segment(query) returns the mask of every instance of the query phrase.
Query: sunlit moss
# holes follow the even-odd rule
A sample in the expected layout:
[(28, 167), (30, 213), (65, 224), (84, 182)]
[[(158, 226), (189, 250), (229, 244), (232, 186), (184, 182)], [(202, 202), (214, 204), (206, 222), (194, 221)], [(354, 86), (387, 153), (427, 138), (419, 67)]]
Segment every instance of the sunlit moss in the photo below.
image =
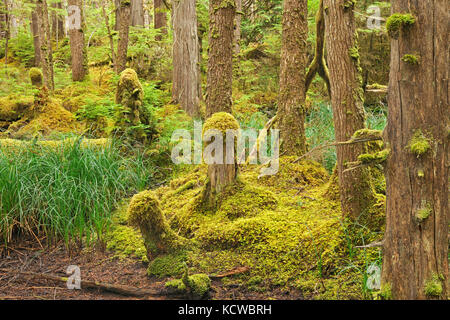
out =
[(405, 14), (395, 13), (388, 18), (386, 22), (386, 28), (390, 37), (391, 36), (393, 38), (397, 38), (401, 29), (406, 28), (414, 24), (416, 21), (415, 17), (410, 14)]

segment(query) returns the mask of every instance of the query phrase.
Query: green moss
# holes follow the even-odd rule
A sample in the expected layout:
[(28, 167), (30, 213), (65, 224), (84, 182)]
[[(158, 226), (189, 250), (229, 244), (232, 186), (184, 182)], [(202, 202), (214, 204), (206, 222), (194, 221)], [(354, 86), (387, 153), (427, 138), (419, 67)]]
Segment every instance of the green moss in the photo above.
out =
[(387, 159), (389, 155), (390, 151), (389, 149), (384, 149), (384, 150), (371, 154), (363, 154), (359, 156), (358, 155), (358, 160), (363, 164), (372, 165), (384, 163)]
[(144, 262), (148, 262), (146, 249), (140, 232), (129, 226), (127, 222), (126, 205), (122, 205), (113, 215), (111, 225), (105, 236), (105, 238), (107, 245), (107, 249), (115, 252), (117, 257), (122, 259), (128, 257), (136, 257), (140, 259)]
[(410, 151), (418, 157), (418, 158), (423, 155), (427, 153), (430, 149), (431, 148), (429, 139), (424, 135), (420, 129), (414, 133), (413, 137), (410, 142), (409, 147)]
[(400, 59), (404, 62), (413, 65), (418, 65), (420, 60), (421, 59), (417, 56), (410, 54), (406, 54)]
[(43, 85), (43, 75), (41, 70), (37, 68), (31, 68), (29, 72), (30, 79), (33, 86), (40, 87)]
[(177, 252), (159, 257), (153, 260), (149, 265), (147, 272), (149, 276), (164, 277), (178, 276), (182, 274), (184, 269), (184, 264), (187, 260), (187, 255), (185, 251)]
[(225, 134), (227, 130), (238, 130), (240, 126), (236, 119), (230, 114), (225, 112), (214, 113), (209, 119), (207, 119), (203, 127), (203, 135), (209, 130), (213, 129), (218, 130), (224, 134)]
[(353, 47), (349, 49), (349, 53), (350, 57), (356, 60), (359, 60), (360, 56), (358, 47), (356, 46), (354, 47)]
[(400, 30), (404, 29), (414, 24), (416, 20), (415, 21), (415, 17), (410, 14), (405, 14), (395, 13), (388, 18), (386, 22), (386, 28), (390, 37), (395, 38), (397, 38), (399, 34)]
[(147, 251), (148, 255), (154, 257), (170, 251), (183, 245), (186, 241), (175, 234), (168, 224), (162, 211), (158, 200), (155, 194), (151, 191), (144, 191), (132, 197), (127, 211), (130, 224), (139, 228), (141, 231)]
[(419, 222), (423, 222), (425, 220), (431, 215), (433, 211), (433, 208), (430, 202), (424, 200), (424, 201), (421, 202), (421, 207), (417, 210), (416, 214), (416, 218)]
[(381, 285), (381, 290), (380, 295), (383, 300), (391, 300), (392, 298), (392, 292), (391, 285), (390, 283), (386, 283)]
[(28, 111), (32, 108), (34, 100), (33, 96), (24, 96), (13, 94), (8, 96), (0, 98), (0, 121), (4, 121), (9, 122), (16, 121), (26, 115)]
[(190, 294), (193, 298), (197, 299), (201, 299), (205, 297), (208, 293), (211, 287), (211, 281), (208, 275), (204, 274), (195, 274), (191, 276), (188, 275), (187, 267), (188, 266), (184, 265), (185, 271), (183, 277), (180, 279), (169, 281), (165, 284), (166, 288), (172, 289), (175, 293), (182, 294)]
[(439, 297), (441, 296), (443, 292), (442, 279), (438, 275), (434, 274), (431, 279), (430, 279), (426, 282), (424, 290), (427, 297)]
[(421, 169), (419, 169), (417, 173), (418, 177), (420, 178), (424, 178), (425, 176), (425, 174), (423, 170)]

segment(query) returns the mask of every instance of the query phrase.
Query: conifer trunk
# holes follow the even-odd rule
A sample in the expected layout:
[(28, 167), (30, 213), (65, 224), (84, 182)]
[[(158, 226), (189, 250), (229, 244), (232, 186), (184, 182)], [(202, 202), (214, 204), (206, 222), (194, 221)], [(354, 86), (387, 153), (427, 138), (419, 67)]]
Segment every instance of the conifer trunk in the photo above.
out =
[(116, 72), (119, 73), (126, 69), (128, 46), (129, 30), (131, 15), (131, 6), (129, 0), (121, 0), (119, 14), (120, 12), (119, 27), (119, 37), (117, 55), (116, 68)]
[(72, 81), (82, 81), (88, 73), (88, 69), (87, 52), (85, 42), (85, 37), (84, 32), (85, 26), (83, 14), (83, 4), (82, 0), (69, 0), (68, 2), (69, 6), (77, 6), (79, 9), (79, 18), (81, 22), (79, 26), (74, 25), (70, 27), (69, 32), (70, 43), (72, 64)]
[(450, 125), (448, 78), (449, 44), (448, 40), (449, 28), (448, 20), (449, 4), (448, 0), (422, 1), (396, 0), (392, 2), (392, 13), (411, 14), (416, 21), (409, 25), (400, 24), (400, 28), (395, 28), (393, 23), (388, 30), (392, 37), (391, 44), (391, 52), (387, 133), (387, 138), (391, 151), (386, 166), (387, 198), (386, 226), (382, 275), (382, 286), (387, 298), (402, 299), (447, 299), (448, 291), (448, 226), (450, 213), (448, 204), (449, 190), (448, 180)]

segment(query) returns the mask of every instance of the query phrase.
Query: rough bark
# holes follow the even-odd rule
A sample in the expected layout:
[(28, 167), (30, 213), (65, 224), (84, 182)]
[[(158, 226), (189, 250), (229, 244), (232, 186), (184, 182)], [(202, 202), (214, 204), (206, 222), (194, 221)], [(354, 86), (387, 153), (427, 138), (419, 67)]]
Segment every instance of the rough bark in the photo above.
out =
[[(166, 7), (163, 0), (154, 0), (154, 28), (158, 30), (161, 30), (161, 34), (163, 35), (167, 34), (167, 18)], [(158, 41), (162, 40), (162, 36), (157, 36), (156, 39)]]
[[(331, 98), (336, 141), (340, 142), (349, 140), (356, 131), (365, 128), (365, 115), (363, 107), (362, 81), (360, 70), (356, 28), (352, 2), (344, 0), (333, 1), (329, 0), (324, 0), (326, 37), (329, 71), (331, 86)], [(365, 153), (365, 147), (362, 143), (353, 145), (343, 145), (337, 147), (337, 168), (342, 212), (354, 220), (367, 213), (366, 209), (372, 205), (374, 195), (371, 186), (370, 174), (367, 168), (360, 168), (349, 171), (345, 171), (347, 163), (356, 161), (359, 155)]]
[[(395, 299), (447, 299), (448, 289), (448, 226), (450, 213), (448, 204), (449, 190), (448, 180), (450, 124), (448, 78), (449, 44), (448, 40), (449, 28), (448, 20), (449, 4), (447, 0), (426, 1), (394, 0), (392, 4), (392, 13), (410, 13), (416, 18), (413, 25), (399, 27), (398, 36), (391, 40), (391, 52), (389, 94), (389, 108), (386, 135), (391, 151), (386, 163), (387, 201), (386, 224), (382, 278), (382, 287)], [(408, 54), (416, 56), (417, 61), (405, 59)]]
[(122, 72), (126, 68), (127, 58), (128, 45), (129, 31), (131, 8), (130, 2), (126, 0), (121, 0), (120, 5), (120, 16), (118, 48), (117, 52), (116, 71), (118, 73)]
[(39, 67), (41, 64), (41, 47), (39, 34), (39, 30), (38, 17), (36, 11), (33, 11), (31, 15), (31, 31), (33, 36), (34, 52), (34, 67)]
[(206, 109), (206, 116), (209, 117), (214, 113), (222, 111), (231, 113), (232, 101), (233, 54), (233, 46), (235, 6), (234, 0), (211, 0), (209, 7), (209, 17), (210, 21), (209, 32), (209, 48), (208, 57), (207, 84)]
[(143, 0), (131, 0), (131, 26), (144, 26), (144, 5)]
[(236, 0), (236, 13), (237, 13), (235, 17), (234, 38), (234, 54), (238, 55), (240, 52), (241, 30), (242, 16), (242, 0)]
[(199, 110), (199, 98), (201, 94), (199, 83), (199, 49), (197, 27), (196, 0), (174, 0), (172, 4), (173, 8), (173, 88), (172, 93), (174, 102), (179, 103), (182, 107), (189, 115), (194, 116), (198, 114)]
[(281, 153), (289, 155), (299, 155), (306, 152), (306, 141), (304, 124), (305, 118), (305, 81), (307, 62), (307, 36), (308, 32), (307, 13), (307, 0), (285, 0), (283, 4), (282, 35), (282, 43), (280, 73), (280, 88), (278, 101), (277, 120), (277, 126), (280, 130), (281, 148)]
[(85, 42), (84, 27), (85, 25), (84, 20), (83, 9), (83, 5), (82, 0), (69, 0), (68, 2), (69, 6), (76, 6), (80, 8), (79, 14), (81, 23), (78, 29), (75, 25), (70, 27), (69, 32), (70, 43), (72, 64), (72, 77), (73, 81), (82, 81), (88, 73), (88, 69), (87, 52)]
[(53, 58), (51, 40), (50, 27), (48, 13), (48, 9), (47, 5), (46, 0), (37, 0), (37, 11), (39, 24), (39, 35), (41, 47), (41, 62), (44, 79), (44, 83), (46, 87), (50, 90), (54, 90), (54, 81), (53, 62)]

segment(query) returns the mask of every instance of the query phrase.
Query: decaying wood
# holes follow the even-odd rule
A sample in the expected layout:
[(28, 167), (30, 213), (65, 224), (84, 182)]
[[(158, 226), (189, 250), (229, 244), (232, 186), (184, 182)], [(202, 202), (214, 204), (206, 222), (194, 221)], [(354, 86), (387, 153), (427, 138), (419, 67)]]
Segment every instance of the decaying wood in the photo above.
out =
[(384, 245), (384, 239), (383, 241), (370, 243), (370, 244), (362, 246), (355, 246), (355, 248), (368, 248), (379, 247), (383, 247)]
[(228, 272), (222, 273), (224, 274), (215, 275), (211, 275), (209, 276), (211, 280), (215, 280), (220, 279), (231, 276), (248, 272), (251, 269), (248, 267), (243, 266), (245, 267), (239, 267), (232, 270)]

